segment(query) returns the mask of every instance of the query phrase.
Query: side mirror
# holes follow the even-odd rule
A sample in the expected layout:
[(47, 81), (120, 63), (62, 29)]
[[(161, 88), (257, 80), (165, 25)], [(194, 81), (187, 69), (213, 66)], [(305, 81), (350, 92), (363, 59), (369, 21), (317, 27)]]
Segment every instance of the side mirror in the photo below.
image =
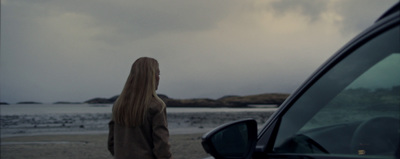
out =
[(251, 155), (255, 148), (257, 137), (257, 122), (253, 119), (244, 119), (222, 125), (207, 133), (202, 137), (202, 145), (205, 151), (210, 154), (217, 159), (237, 159), (241, 158), (246, 159), (251, 157)]

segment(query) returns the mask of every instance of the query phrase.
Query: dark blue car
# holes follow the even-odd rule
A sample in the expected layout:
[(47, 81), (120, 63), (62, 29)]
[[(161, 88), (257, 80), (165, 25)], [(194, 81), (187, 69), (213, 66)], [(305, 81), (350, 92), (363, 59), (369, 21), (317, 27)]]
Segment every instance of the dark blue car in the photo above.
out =
[(223, 125), (204, 135), (202, 143), (205, 150), (216, 158), (236, 159), (243, 158), (263, 159), (286, 158), (400, 158), (400, 51), (400, 3), (398, 3), (381, 16), (374, 24), (352, 40), (336, 53), (325, 63), (289, 97), (261, 128), (257, 129), (257, 122), (252, 119), (245, 119)]

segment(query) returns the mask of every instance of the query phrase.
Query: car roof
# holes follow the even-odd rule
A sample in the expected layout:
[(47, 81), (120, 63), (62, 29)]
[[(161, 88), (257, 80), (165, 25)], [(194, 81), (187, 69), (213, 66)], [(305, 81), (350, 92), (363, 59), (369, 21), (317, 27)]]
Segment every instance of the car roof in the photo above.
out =
[[(379, 17), (376, 21), (377, 22), (383, 19), (388, 16), (400, 11), (400, 2), (396, 2), (398, 3), (393, 6), (383, 14), (381, 14), (383, 15)], [(398, 13), (400, 17), (400, 15), (398, 12), (397, 15)]]

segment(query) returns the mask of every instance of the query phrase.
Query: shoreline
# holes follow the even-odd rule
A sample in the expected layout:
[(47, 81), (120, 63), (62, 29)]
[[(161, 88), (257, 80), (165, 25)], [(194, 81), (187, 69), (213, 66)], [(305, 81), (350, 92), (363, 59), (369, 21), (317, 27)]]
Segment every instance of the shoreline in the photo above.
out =
[[(63, 132), (57, 132), (39, 133), (19, 134), (0, 134), (0, 139), (10, 138), (17, 137), (26, 137), (43, 136), (62, 135), (106, 135), (108, 134), (108, 130), (103, 130), (99, 131), (83, 131)], [(177, 128), (175, 129), (169, 129), (170, 136), (171, 135), (178, 135), (197, 134), (204, 134), (210, 131), (215, 128)], [(0, 145), (2, 143), (1, 139), (0, 141)]]
[[(1, 151), (0, 158), (9, 158), (20, 159), (24, 158), (39, 159), (51, 159), (55, 158), (60, 159), (78, 158), (87, 159), (111, 159), (112, 157), (107, 149), (108, 129), (108, 123), (111, 117), (111, 113), (84, 113), (80, 114), (74, 113), (65, 113), (63, 114), (23, 115), (1, 115), (0, 144)], [(245, 118), (253, 118), (261, 125), (275, 112), (275, 108), (262, 111), (235, 111), (223, 111), (223, 109), (217, 109), (221, 111), (193, 112), (167, 112), (168, 125), (170, 136), (171, 151), (175, 159), (198, 159), (210, 156), (203, 150), (201, 143), (201, 138), (203, 135), (216, 127), (225, 123)]]
[[(72, 114), (56, 114), (34, 115), (3, 115), (1, 116), (0, 138), (11, 136), (23, 136), (47, 134), (79, 134), (102, 133), (108, 133), (108, 123), (111, 117), (111, 113), (97, 113), (87, 114), (89, 113), (79, 114), (74, 113)], [(252, 118), (256, 120), (258, 124), (263, 124), (274, 112), (274, 110), (270, 110), (266, 111), (225, 112), (222, 111), (214, 112), (183, 112), (167, 113), (168, 122), (168, 126), (171, 134), (203, 133), (225, 123), (245, 118)]]
[[(63, 135), (46, 135), (24, 136), (19, 136), (3, 138), (1, 140), (1, 149), (0, 158), (11, 158), (20, 159), (24, 158), (37, 159), (51, 159), (55, 158), (60, 159), (78, 158), (87, 159), (111, 159), (112, 157), (107, 148), (107, 134), (73, 134)], [(209, 156), (203, 149), (201, 145), (201, 138), (204, 133), (196, 133), (194, 134), (174, 134), (170, 135), (171, 151), (175, 159), (202, 158)]]

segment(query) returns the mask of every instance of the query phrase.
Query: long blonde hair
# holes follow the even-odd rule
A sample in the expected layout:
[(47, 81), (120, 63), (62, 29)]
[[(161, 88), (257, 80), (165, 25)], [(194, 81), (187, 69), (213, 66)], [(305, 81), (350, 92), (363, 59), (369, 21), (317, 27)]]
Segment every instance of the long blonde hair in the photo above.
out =
[(157, 84), (156, 75), (159, 70), (159, 65), (156, 59), (146, 57), (141, 57), (135, 61), (132, 65), (131, 70), (123, 89), (120, 95), (114, 104), (112, 111), (112, 116), (114, 121), (118, 124), (126, 126), (138, 126), (142, 125), (144, 120), (145, 120), (147, 111), (153, 97), (165, 107), (165, 103), (157, 96), (156, 91), (158, 83)]

